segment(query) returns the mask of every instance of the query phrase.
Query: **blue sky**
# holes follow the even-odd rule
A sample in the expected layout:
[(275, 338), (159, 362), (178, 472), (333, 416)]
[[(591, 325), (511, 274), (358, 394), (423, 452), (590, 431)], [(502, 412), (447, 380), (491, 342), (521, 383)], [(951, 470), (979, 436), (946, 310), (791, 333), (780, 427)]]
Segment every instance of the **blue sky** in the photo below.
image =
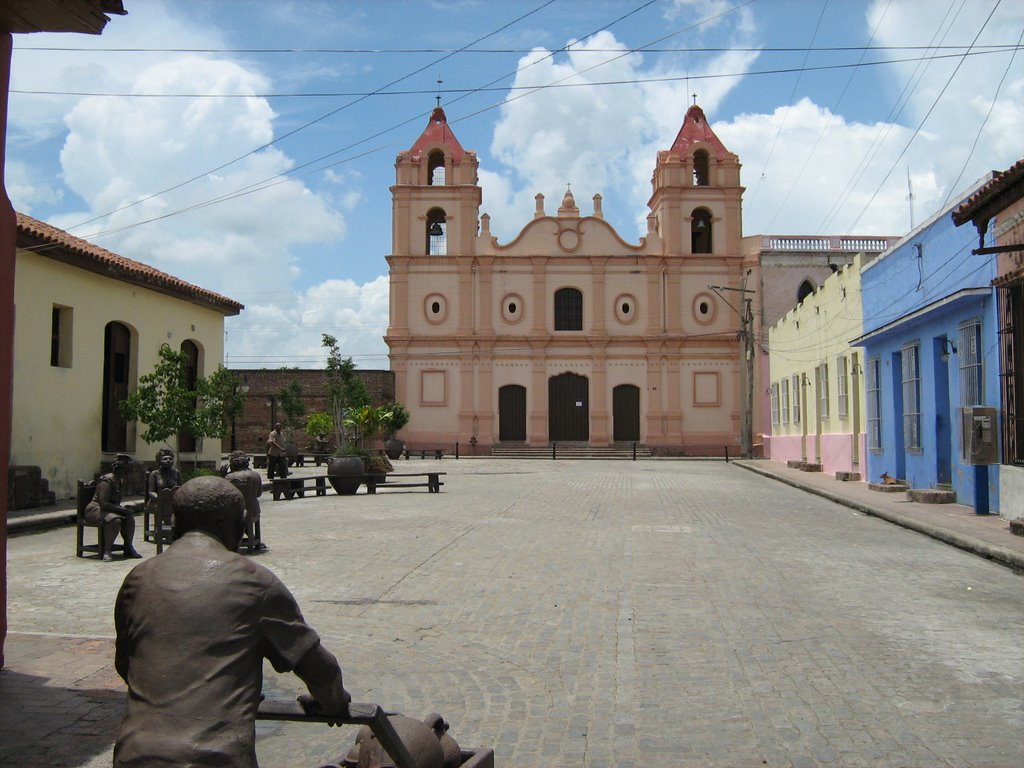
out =
[(605, 218), (631, 243), (643, 234), (655, 154), (670, 146), (694, 93), (719, 136), (742, 162), (744, 234), (902, 234), (943, 207), (991, 169), (1004, 169), (1024, 156), (1024, 53), (1015, 51), (1024, 32), (1024, 4), (1007, 0), (632, 0), (468, 0), (445, 2), (124, 0), (128, 16), (113, 18), (103, 35), (21, 35), (14, 39), (6, 185), (16, 208), (112, 250), (242, 301), (247, 309), (226, 323), (228, 367), (322, 366), (321, 332), (333, 333), (362, 368), (386, 368), (387, 274), (395, 155), (415, 142), (438, 95), (461, 145), (479, 153), (483, 206), (500, 241), (509, 241), (531, 220), (536, 192), (558, 201), (569, 182), (584, 213), (594, 193), (603, 194)]

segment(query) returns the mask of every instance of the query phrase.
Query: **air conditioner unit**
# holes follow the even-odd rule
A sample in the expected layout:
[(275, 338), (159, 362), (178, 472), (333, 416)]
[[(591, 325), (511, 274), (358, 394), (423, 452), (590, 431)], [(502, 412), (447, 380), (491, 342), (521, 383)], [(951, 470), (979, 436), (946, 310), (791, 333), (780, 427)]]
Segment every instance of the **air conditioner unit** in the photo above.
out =
[(962, 409), (962, 457), (964, 462), (970, 465), (979, 465), (998, 464), (998, 458), (996, 409), (992, 407), (976, 406)]

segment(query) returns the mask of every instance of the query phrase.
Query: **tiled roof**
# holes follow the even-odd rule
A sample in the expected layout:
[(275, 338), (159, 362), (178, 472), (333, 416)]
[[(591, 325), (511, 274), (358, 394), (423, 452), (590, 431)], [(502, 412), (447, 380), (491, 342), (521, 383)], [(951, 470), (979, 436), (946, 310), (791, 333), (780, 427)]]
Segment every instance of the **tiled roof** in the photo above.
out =
[(19, 212), (17, 216), (18, 248), (28, 250), (106, 276), (145, 287), (195, 303), (212, 307), (227, 315), (238, 315), (244, 305), (220, 294), (192, 284), (142, 263), (109, 251), (46, 223)]
[[(980, 188), (953, 211), (952, 216), (954, 223), (959, 226), (981, 214), (984, 219), (999, 211), (994, 209), (990, 212), (982, 210), (992, 203), (996, 203), (1000, 209), (1013, 202), (1013, 198), (997, 204), (998, 198), (1004, 194), (1010, 192), (1011, 188), (1024, 181), (1024, 158), (1002, 172), (996, 172), (991, 180)], [(1019, 199), (1022, 195), (1018, 192), (1015, 197)]]
[(442, 108), (438, 106), (432, 112), (427, 127), (409, 151), (410, 155), (413, 159), (419, 158), (424, 150), (439, 145), (446, 147), (454, 161), (461, 160), (465, 152), (447, 123), (446, 116)]
[(697, 143), (704, 143), (714, 148), (716, 157), (721, 159), (729, 152), (711, 128), (702, 109), (695, 104), (689, 107), (684, 118), (683, 124), (669, 151), (681, 158), (687, 154), (689, 147)]

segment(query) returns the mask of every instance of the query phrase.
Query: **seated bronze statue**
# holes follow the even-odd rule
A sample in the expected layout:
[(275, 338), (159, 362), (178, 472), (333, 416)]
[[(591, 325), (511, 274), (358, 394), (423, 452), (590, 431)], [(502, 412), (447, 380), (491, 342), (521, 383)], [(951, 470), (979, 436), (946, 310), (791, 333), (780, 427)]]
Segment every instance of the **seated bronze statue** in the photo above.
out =
[(176, 488), (182, 484), (182, 475), (175, 465), (175, 455), (172, 449), (163, 446), (156, 454), (157, 469), (149, 474), (147, 489), (147, 507), (155, 508), (159, 498), (159, 492), (165, 488)]
[(229, 473), (224, 477), (242, 493), (245, 503), (244, 531), (247, 541), (247, 550), (251, 553), (262, 552), (268, 549), (257, 534), (259, 520), (261, 513), (260, 503), (258, 498), (262, 493), (263, 484), (261, 475), (249, 467), (249, 456), (243, 451), (233, 451), (229, 457)]
[(134, 460), (128, 454), (118, 454), (112, 462), (111, 472), (100, 476), (96, 483), (94, 497), (84, 508), (84, 518), (89, 524), (103, 527), (103, 550), (101, 554), (102, 561), (111, 561), (113, 543), (117, 535), (121, 536), (123, 543), (123, 555), (125, 559), (143, 557), (134, 549), (133, 542), (135, 527), (134, 511), (121, 505), (123, 484), (131, 469)]
[(310, 690), (298, 698), (306, 711), (346, 717), (350, 698), (343, 685), (342, 671), (335, 657), (322, 647), (319, 636), (305, 621), (291, 592), (272, 572), (235, 552), (243, 532), (245, 504), (242, 494), (224, 478), (203, 475), (184, 483), (173, 496), (174, 542), (162, 554), (138, 565), (127, 575), (115, 601), (115, 668), (128, 686), (127, 711), (114, 746), (114, 768), (166, 766), (230, 766), (256, 768), (255, 719), (261, 696), (264, 657), (277, 672), (294, 672)]

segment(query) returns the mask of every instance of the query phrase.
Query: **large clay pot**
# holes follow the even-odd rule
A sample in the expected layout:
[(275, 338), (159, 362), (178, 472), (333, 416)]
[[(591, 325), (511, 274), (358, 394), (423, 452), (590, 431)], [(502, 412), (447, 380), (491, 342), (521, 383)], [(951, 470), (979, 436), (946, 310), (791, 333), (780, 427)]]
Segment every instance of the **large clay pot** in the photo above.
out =
[(400, 439), (393, 437), (384, 442), (385, 454), (392, 461), (400, 459), (405, 447), (404, 441)]
[(333, 458), (328, 465), (328, 480), (338, 495), (354, 495), (364, 480), (364, 466), (362, 458), (355, 456)]

